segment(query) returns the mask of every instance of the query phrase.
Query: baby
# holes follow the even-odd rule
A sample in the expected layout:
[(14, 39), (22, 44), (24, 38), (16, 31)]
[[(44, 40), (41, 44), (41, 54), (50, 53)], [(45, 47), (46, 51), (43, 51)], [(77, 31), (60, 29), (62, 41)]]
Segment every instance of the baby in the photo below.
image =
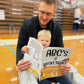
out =
[[(50, 47), (49, 46), (51, 42), (51, 32), (48, 30), (42, 30), (38, 32), (37, 40), (42, 44), (44, 48)], [(29, 48), (27, 46), (23, 46), (25, 47), (22, 47), (21, 51), (23, 52), (21, 53), (29, 52)]]

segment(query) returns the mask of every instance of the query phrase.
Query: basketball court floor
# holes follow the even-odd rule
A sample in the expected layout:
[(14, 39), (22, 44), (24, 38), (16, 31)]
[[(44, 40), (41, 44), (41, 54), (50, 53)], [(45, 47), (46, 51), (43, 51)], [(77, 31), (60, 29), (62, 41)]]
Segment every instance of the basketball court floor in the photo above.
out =
[[(18, 36), (17, 34), (13, 34), (9, 35), (11, 34), (6, 34), (4, 35), (0, 34), (0, 84), (19, 84), (18, 79), (18, 75), (16, 67), (16, 48)], [(81, 30), (81, 31), (63, 32), (63, 35), (64, 47), (68, 48), (72, 48), (72, 51), (69, 63), (74, 66), (83, 77), (84, 77), (84, 30)]]

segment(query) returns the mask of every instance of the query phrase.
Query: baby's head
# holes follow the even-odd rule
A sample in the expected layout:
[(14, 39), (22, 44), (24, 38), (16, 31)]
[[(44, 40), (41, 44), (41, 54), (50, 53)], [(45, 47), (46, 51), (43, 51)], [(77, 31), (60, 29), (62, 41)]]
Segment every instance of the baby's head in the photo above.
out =
[(38, 33), (37, 40), (42, 44), (44, 48), (46, 48), (50, 45), (51, 41), (51, 32), (48, 30), (42, 29), (44, 30), (39, 31)]

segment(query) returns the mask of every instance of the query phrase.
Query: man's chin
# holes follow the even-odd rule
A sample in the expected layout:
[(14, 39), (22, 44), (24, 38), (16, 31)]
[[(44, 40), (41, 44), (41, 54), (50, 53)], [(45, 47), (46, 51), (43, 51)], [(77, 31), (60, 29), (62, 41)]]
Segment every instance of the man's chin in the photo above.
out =
[(46, 26), (48, 24), (46, 23), (42, 23), (42, 26)]
[(45, 27), (47, 26), (47, 22), (43, 22), (43, 20), (40, 25), (40, 26)]

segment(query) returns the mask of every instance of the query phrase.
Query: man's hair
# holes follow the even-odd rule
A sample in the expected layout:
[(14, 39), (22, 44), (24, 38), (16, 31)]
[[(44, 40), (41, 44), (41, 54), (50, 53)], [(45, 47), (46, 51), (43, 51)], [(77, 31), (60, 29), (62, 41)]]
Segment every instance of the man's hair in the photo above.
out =
[(44, 2), (48, 4), (54, 4), (52, 5), (56, 6), (56, 0), (39, 0), (39, 2)]
[(51, 39), (51, 32), (48, 30), (42, 29), (44, 30), (40, 30), (38, 33), (38, 37), (41, 35), (46, 35), (50, 37)]

